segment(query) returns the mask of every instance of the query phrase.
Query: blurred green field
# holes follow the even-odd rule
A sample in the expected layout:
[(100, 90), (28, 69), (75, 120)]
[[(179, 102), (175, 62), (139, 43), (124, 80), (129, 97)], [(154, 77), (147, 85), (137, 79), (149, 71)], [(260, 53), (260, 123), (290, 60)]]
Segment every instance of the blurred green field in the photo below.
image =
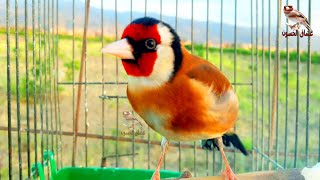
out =
[[(236, 82), (240, 84), (235, 86), (240, 101), (240, 111), (236, 131), (249, 150), (253, 145), (267, 153), (268, 141), (268, 123), (271, 109), (269, 91), (272, 97), (273, 71), (273, 60), (275, 52), (271, 52), (270, 66), (268, 59), (269, 55), (266, 51), (262, 62), (262, 50), (258, 50), (258, 58), (257, 62), (255, 51), (251, 62), (251, 49), (237, 48), (236, 66), (234, 65), (234, 48), (224, 48), (221, 62), (220, 61), (220, 49), (215, 47), (208, 47), (208, 60), (219, 67), (221, 63), (222, 70), (232, 83)], [(29, 65), (28, 70), (29, 74), (30, 122), (32, 129), (34, 125), (34, 107), (33, 96), (36, 92), (37, 125), (40, 129), (41, 119), (39, 101), (39, 94), (42, 93), (44, 129), (55, 130), (56, 119), (54, 105), (54, 91), (49, 92), (53, 87), (54, 67), (58, 67), (59, 82), (72, 82), (73, 78), (77, 81), (80, 67), (80, 63), (82, 40), (80, 36), (74, 37), (74, 55), (73, 51), (73, 37), (69, 35), (47, 36), (45, 41), (42, 33), (40, 43), (36, 32), (35, 47), (36, 80), (33, 76), (33, 53), (32, 33), (29, 31), (27, 45)], [(80, 117), (79, 131), (84, 133), (87, 126), (89, 134), (101, 134), (104, 128), (105, 135), (123, 137), (120, 131), (126, 128), (122, 112), (133, 110), (126, 99), (119, 99), (101, 100), (98, 96), (105, 95), (111, 96), (115, 95), (126, 96), (126, 85), (106, 84), (103, 89), (102, 85), (88, 85), (83, 87), (83, 94)], [(160, 145), (150, 145), (150, 157), (148, 161), (148, 144), (143, 144), (119, 141), (118, 146), (115, 140), (105, 140), (105, 148), (102, 147), (102, 140), (92, 139), (86, 140), (80, 137), (78, 147), (77, 166), (85, 166), (87, 147), (87, 166), (99, 166), (102, 155), (129, 154), (134, 152), (139, 154), (134, 157), (134, 168), (147, 168), (150, 160), (150, 168), (154, 168), (160, 152)], [(286, 74), (285, 51), (281, 51), (280, 71), (278, 133), (279, 164), (283, 165), (285, 134), (286, 77), (288, 76), (288, 155), (287, 159), (288, 167), (293, 167), (293, 162), (296, 110), (296, 84), (297, 80), (296, 51), (290, 52), (289, 73)], [(100, 51), (102, 45), (100, 37), (89, 37), (88, 42), (85, 79), (89, 82), (115, 82), (126, 82), (127, 78), (120, 61), (118, 63), (113, 57), (105, 55), (103, 61)], [(318, 132), (320, 96), (319, 71), (320, 53), (312, 53), (312, 60), (310, 86), (309, 157), (309, 165), (314, 165), (318, 157)], [(220, 172), (221, 163), (219, 152), (214, 153), (196, 149), (195, 155), (193, 148), (182, 148), (181, 163), (182, 170), (197, 171), (197, 176), (205, 176), (207, 171), (206, 161), (208, 157), (210, 175), (214, 169), (216, 174)], [(305, 163), (306, 105), (307, 71), (307, 55), (305, 51), (301, 53), (299, 97), (298, 102), (299, 109), (298, 146), (298, 167), (303, 167)], [(73, 128), (73, 92), (77, 92), (76, 86), (59, 84), (61, 126), (62, 130), (71, 132)], [(0, 126), (7, 126), (6, 71), (6, 40), (5, 29), (0, 29), (0, 69), (4, 73), (0, 73)], [(19, 60), (20, 82), (21, 121), (22, 129), (26, 129), (26, 91), (25, 46), (24, 31), (18, 32), (19, 48), (16, 54)], [(56, 142), (56, 137), (44, 134), (44, 149), (58, 148), (57, 156), (63, 154), (62, 166), (71, 166), (72, 144), (72, 136), (63, 136), (61, 144)], [(12, 113), (12, 126), (16, 127), (17, 123), (16, 92), (15, 43), (14, 34), (10, 33), (10, 45)], [(0, 173), (3, 177), (7, 177), (7, 131), (0, 131), (0, 140), (4, 143), (0, 143)], [(251, 171), (252, 163), (252, 155), (245, 157), (236, 152), (236, 172), (244, 172)], [(178, 148), (170, 147), (166, 160), (166, 169), (178, 170)], [(18, 173), (17, 132), (13, 132), (13, 168), (15, 177)], [(22, 146), (24, 175), (26, 175), (27, 143), (26, 133), (22, 133)], [(133, 167), (132, 155), (119, 158), (118, 167)], [(196, 44), (193, 53), (204, 58), (206, 57), (206, 50), (204, 45)], [(161, 141), (161, 136), (150, 129), (150, 140)], [(34, 163), (34, 134), (31, 134), (31, 162)], [(41, 137), (38, 133), (38, 158), (40, 157)], [(116, 158), (110, 158), (109, 165), (116, 166)], [(148, 135), (134, 137), (138, 139), (148, 140)], [(227, 153), (233, 167), (233, 153)], [(113, 37), (103, 39), (104, 44), (111, 42)], [(42, 73), (42, 88), (40, 88), (40, 69)], [(267, 160), (263, 161), (263, 168), (267, 169)], [(58, 55), (58, 64), (51, 60), (56, 59), (55, 54)], [(58, 44), (58, 51), (53, 47), (54, 43)], [(44, 58), (44, 46), (46, 46), (46, 58)], [(183, 142), (193, 146), (194, 142)], [(144, 130), (148, 131), (147, 126), (144, 122)], [(256, 84), (258, 84), (258, 95), (256, 91)], [(196, 170), (193, 165), (196, 158)], [(261, 165), (261, 157), (259, 156), (258, 161)], [(39, 60), (39, 44), (41, 48)], [(187, 49), (191, 49), (190, 45), (186, 45)], [(48, 82), (44, 80), (46, 73)], [(252, 119), (254, 127), (252, 134)], [(268, 71), (269, 66), (271, 73), (271, 77)], [(271, 87), (268, 86), (270, 77)], [(258, 120), (258, 129), (255, 128)], [(36, 91), (32, 89), (36, 85)], [(48, 99), (48, 105), (44, 104)], [(270, 157), (274, 160), (274, 154)], [(262, 169), (260, 164), (258, 170)], [(258, 141), (255, 140), (258, 134)], [(253, 80), (253, 89), (251, 84)]]

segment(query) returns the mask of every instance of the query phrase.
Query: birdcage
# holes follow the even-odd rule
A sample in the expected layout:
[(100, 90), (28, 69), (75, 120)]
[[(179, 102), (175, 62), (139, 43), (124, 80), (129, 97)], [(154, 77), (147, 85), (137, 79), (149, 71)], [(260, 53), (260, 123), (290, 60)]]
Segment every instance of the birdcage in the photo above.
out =
[[(0, 179), (53, 178), (66, 178), (71, 176), (84, 179), (92, 177), (112, 178), (108, 175), (117, 174), (119, 178), (130, 177), (150, 178), (157, 161), (160, 150), (161, 135), (150, 129), (140, 117), (135, 114), (128, 101), (126, 93), (127, 77), (120, 63), (113, 57), (101, 54), (101, 47), (113, 41), (119, 39), (125, 26), (137, 17), (150, 16), (168, 23), (177, 31), (186, 47), (190, 52), (215, 64), (230, 80), (239, 98), (240, 113), (234, 129), (240, 137), (249, 153), (248, 157), (231, 148), (226, 149), (229, 161), (236, 174), (252, 172), (278, 170), (282, 172), (287, 169), (309, 167), (320, 161), (320, 122), (319, 111), (320, 99), (318, 78), (320, 58), (317, 33), (318, 29), (314, 28), (314, 35), (292, 37), (285, 33), (291, 30), (286, 24), (287, 20), (282, 11), (283, 6), (290, 3), (297, 9), (304, 13), (312, 25), (316, 26), (316, 14), (313, 14), (317, 2), (306, 1), (230, 0), (203, 0), (199, 1), (187, 0), (128, 0), (124, 1), (110, 0), (61, 1), (55, 0), (18, 0), (14, 1), (4, 0), (0, 2), (1, 47), (0, 76), (0, 137), (3, 143), (0, 144)], [(162, 167), (162, 177), (177, 177), (184, 171), (189, 171), (196, 177), (219, 175), (223, 164), (219, 151), (202, 150), (198, 142), (174, 142), (170, 146)]]

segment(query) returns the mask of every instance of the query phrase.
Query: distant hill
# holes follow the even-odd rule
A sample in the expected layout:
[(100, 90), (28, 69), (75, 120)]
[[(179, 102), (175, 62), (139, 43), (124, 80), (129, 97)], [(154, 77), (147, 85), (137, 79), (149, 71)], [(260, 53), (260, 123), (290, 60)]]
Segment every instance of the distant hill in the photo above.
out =
[[(71, 33), (72, 29), (72, 0), (66, 0), (64, 1), (59, 1), (59, 27), (62, 31)], [(101, 9), (93, 7), (91, 7), (90, 11), (89, 30), (91, 34), (100, 35), (101, 29)], [(104, 34), (107, 36), (115, 36), (115, 12), (110, 10), (103, 10), (104, 26)], [(194, 21), (193, 37), (195, 43), (206, 43), (206, 22), (202, 21)], [(177, 25), (178, 33), (184, 41), (190, 41), (191, 37), (191, 20), (188, 19), (178, 18), (178, 23)], [(75, 26), (77, 33), (81, 33), (83, 29), (84, 15), (84, 3), (76, 0), (75, 7)], [(214, 22), (209, 22), (209, 43), (218, 46), (220, 42), (220, 23)], [(251, 29), (247, 27), (237, 27), (237, 43), (246, 45), (251, 44)], [(223, 43), (231, 45), (234, 43), (234, 26), (229, 24), (223, 24)], [(122, 30), (130, 21), (130, 12), (117, 12), (118, 36), (121, 36)], [(19, 0), (19, 15), (18, 22), (20, 26), (24, 26), (24, 1)], [(313, 36), (311, 46), (312, 51), (320, 51), (320, 36)], [(0, 6), (0, 25), (5, 26), (5, 6)], [(175, 17), (163, 16), (162, 20), (175, 27)], [(275, 47), (276, 32), (276, 28), (272, 26), (271, 37), (271, 46)], [(290, 37), (289, 44), (290, 49), (296, 49), (296, 37)], [(306, 50), (307, 46), (307, 38), (305, 37), (300, 40), (300, 49)], [(265, 26), (264, 47), (268, 46), (268, 30)], [(12, 26), (14, 22), (14, 3), (11, 6), (11, 17), (10, 19)], [(280, 35), (280, 44), (281, 48), (285, 48), (285, 38)], [(145, 13), (133, 12), (133, 18), (143, 17)], [(262, 42), (261, 28), (258, 29), (259, 36), (258, 41), (260, 47)], [(155, 13), (149, 13), (146, 15), (160, 19), (160, 15)], [(31, 25), (31, 2), (29, 2), (29, 23), (27, 24)], [(254, 27), (253, 32), (253, 43), (256, 44), (256, 33)], [(41, 24), (43, 22), (42, 15), (41, 17)], [(43, 3), (41, 6), (41, 10), (43, 10)], [(37, 3), (36, 8), (37, 10)]]

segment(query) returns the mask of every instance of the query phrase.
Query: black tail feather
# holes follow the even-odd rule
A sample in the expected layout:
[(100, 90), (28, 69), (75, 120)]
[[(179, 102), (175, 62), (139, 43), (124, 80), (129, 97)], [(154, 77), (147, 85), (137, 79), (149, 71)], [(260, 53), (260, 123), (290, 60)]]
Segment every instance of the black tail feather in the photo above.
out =
[[(248, 155), (248, 153), (239, 138), (235, 133), (228, 132), (222, 136), (223, 143), (226, 147), (230, 147), (232, 145), (237, 149), (239, 149), (244, 155)], [(215, 138), (211, 139), (203, 140), (202, 144), (202, 148), (210, 150), (216, 149), (219, 150), (219, 148), (217, 138)]]

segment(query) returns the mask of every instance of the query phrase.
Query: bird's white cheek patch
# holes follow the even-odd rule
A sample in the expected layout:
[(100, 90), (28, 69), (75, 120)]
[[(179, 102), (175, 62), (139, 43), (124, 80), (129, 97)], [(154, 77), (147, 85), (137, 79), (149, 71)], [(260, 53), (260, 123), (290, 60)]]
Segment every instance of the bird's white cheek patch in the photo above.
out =
[(174, 70), (174, 54), (173, 50), (170, 46), (166, 46), (158, 45), (157, 52), (158, 56), (155, 62), (152, 73), (149, 77), (139, 77), (129, 76), (129, 89), (132, 90), (145, 87), (154, 88), (161, 86), (170, 80), (172, 73)]
[(162, 45), (171, 46), (171, 44), (173, 40), (173, 36), (168, 27), (161, 23), (159, 23), (158, 26), (158, 32), (161, 38), (161, 43)]
[(168, 81), (174, 69), (174, 53), (172, 48), (168, 46), (166, 46), (158, 45), (158, 49), (157, 51), (158, 57), (155, 63), (153, 71), (151, 75), (151, 79), (161, 79), (164, 81)]

